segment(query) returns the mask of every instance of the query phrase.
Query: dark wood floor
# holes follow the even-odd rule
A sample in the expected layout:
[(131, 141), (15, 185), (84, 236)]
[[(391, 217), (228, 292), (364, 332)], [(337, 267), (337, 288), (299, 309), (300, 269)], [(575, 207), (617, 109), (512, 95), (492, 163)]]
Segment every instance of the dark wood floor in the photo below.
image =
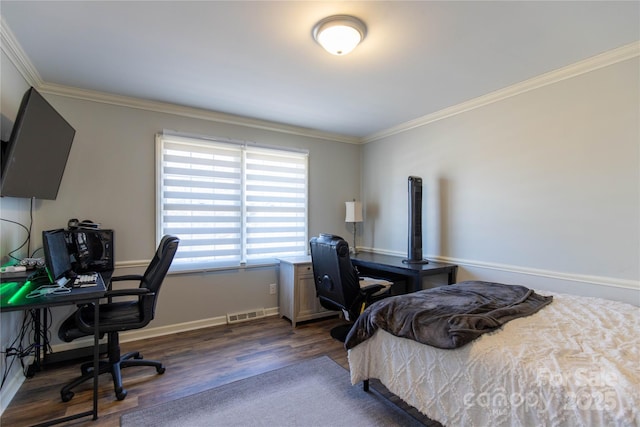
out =
[[(76, 426), (119, 426), (120, 417), (124, 412), (155, 405), (206, 390), (224, 384), (295, 363), (302, 360), (326, 355), (348, 370), (347, 353), (342, 344), (330, 337), (329, 330), (344, 321), (337, 318), (332, 318), (299, 324), (294, 330), (287, 320), (276, 316), (244, 323), (226, 325), (122, 344), (122, 352), (140, 350), (145, 359), (161, 360), (167, 366), (164, 375), (157, 375), (154, 368), (130, 368), (123, 370), (123, 381), (129, 395), (122, 401), (116, 401), (110, 375), (101, 375), (99, 394), (99, 419), (93, 422), (90, 417), (65, 424)], [(26, 380), (0, 419), (0, 426), (27, 426), (55, 418), (90, 410), (92, 395), (91, 391), (92, 381), (77, 387), (75, 396), (68, 404), (61, 401), (59, 391), (63, 384), (79, 374), (78, 363), (66, 363), (38, 372), (35, 377)]]

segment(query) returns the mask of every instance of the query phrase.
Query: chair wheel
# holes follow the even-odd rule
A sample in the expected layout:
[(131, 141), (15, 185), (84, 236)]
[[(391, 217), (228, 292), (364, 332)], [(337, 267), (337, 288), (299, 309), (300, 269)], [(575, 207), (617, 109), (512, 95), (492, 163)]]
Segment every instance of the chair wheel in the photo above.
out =
[(63, 391), (61, 391), (61, 398), (63, 402), (68, 402), (73, 398), (74, 394), (75, 393), (71, 391), (67, 391), (66, 393)]
[(166, 370), (167, 369), (163, 366), (159, 367), (156, 368), (158, 374), (163, 374)]
[(121, 391), (116, 391), (116, 394), (117, 400), (121, 401), (121, 400), (125, 399), (127, 395), (127, 391), (124, 389), (119, 390)]

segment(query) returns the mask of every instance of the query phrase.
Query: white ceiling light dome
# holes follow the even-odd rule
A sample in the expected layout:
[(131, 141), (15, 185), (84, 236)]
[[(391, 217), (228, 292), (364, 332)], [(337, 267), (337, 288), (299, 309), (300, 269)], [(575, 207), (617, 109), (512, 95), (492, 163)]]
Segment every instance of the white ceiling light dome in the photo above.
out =
[(334, 15), (323, 19), (314, 26), (312, 32), (314, 38), (325, 50), (334, 55), (345, 55), (352, 51), (366, 36), (366, 26), (364, 22), (357, 18), (349, 15)]

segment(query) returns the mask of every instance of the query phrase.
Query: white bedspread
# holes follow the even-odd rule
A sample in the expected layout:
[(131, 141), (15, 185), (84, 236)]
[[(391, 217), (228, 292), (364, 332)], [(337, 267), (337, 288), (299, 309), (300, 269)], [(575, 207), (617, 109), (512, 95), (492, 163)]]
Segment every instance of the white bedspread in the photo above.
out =
[(509, 322), (500, 330), (487, 334), (459, 349), (443, 350), (394, 336), (380, 329), (373, 337), (348, 351), (352, 383), (356, 384), (368, 378), (378, 378), (392, 392), (429, 417), (448, 426), (640, 426), (640, 308), (627, 304), (601, 299), (551, 293), (539, 292), (554, 295), (554, 302), (534, 315)]

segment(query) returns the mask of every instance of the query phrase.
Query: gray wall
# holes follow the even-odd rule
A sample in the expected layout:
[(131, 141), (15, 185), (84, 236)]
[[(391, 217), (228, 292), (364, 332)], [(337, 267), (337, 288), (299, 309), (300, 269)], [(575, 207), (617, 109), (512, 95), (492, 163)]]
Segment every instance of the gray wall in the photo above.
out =
[(639, 93), (639, 60), (631, 59), (514, 96), (366, 144), (363, 149), (364, 246), (407, 256), (407, 177), (413, 174), (424, 179), (424, 254), (460, 264), (460, 279), (478, 278), (524, 283), (538, 288), (603, 296), (639, 303), (640, 258)]

